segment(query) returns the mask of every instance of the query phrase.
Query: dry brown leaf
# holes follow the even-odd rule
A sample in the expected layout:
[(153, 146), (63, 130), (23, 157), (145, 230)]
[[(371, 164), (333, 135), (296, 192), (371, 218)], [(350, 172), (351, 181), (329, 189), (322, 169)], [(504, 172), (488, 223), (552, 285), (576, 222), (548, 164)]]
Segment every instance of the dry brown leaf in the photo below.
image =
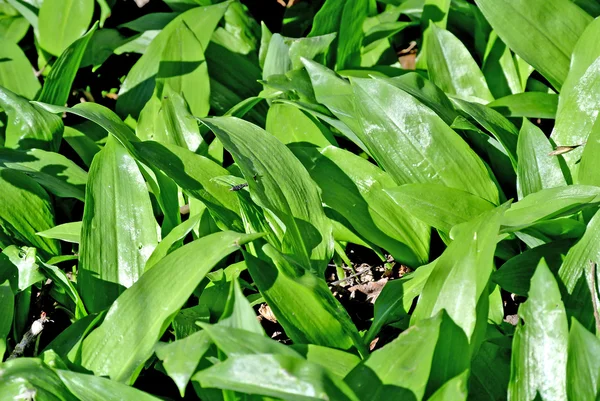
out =
[(366, 295), (368, 301), (374, 303), (384, 287), (388, 280), (387, 278), (383, 278), (379, 280), (374, 282), (369, 282), (364, 284), (360, 284), (350, 287), (349, 290), (351, 293), (351, 297), (353, 297), (356, 291), (360, 292)]
[(265, 303), (266, 304), (261, 304), (258, 311), (261, 316), (266, 319), (274, 323), (277, 323), (277, 320), (272, 311), (270, 307)]

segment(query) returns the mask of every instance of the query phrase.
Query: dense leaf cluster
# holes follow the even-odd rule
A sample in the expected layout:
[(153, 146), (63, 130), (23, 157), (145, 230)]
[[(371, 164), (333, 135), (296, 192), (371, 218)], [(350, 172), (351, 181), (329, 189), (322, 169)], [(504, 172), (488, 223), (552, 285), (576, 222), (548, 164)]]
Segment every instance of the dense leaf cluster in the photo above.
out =
[[(242, 400), (422, 401), (499, 400), (592, 401), (600, 398), (600, 273), (600, 121), (600, 1), (590, 0), (345, 0), (268, 2), (201, 0), (0, 0), (0, 400), (150, 400), (167, 399)], [(374, 305), (345, 298), (351, 280), (375, 289)], [(364, 259), (379, 281), (362, 283)]]

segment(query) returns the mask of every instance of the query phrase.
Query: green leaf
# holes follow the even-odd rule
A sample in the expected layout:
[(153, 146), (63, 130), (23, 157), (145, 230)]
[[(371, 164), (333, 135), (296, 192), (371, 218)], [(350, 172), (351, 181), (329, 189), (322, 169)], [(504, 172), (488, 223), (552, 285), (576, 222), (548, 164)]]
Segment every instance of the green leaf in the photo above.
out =
[(73, 372), (65, 370), (56, 369), (55, 372), (70, 391), (80, 399), (92, 401), (101, 401), (106, 400), (121, 401), (134, 400), (145, 401), (157, 401), (160, 399), (136, 389), (108, 379), (80, 373)]
[(469, 228), (461, 232), (437, 261), (424, 287), (410, 322), (415, 322), (435, 315), (442, 309), (446, 310), (449, 315), (464, 331), (469, 339), (473, 338), (478, 324), (486, 324), (477, 319), (477, 306), (481, 298), (489, 296), (487, 291), (490, 276), (493, 270), (493, 261), (501, 219), (507, 206), (502, 206), (486, 213), (469, 223)]
[(7, 400), (23, 398), (23, 394), (31, 398), (35, 396), (35, 400), (46, 401), (56, 400), (65, 401), (76, 401), (80, 399), (73, 395), (53, 370), (43, 363), (40, 359), (32, 358), (19, 358), (3, 363), (0, 372), (0, 398)]
[[(20, 292), (26, 290), (36, 283), (42, 281), (45, 277), (40, 270), (36, 257), (36, 248), (26, 247), (19, 248), (13, 245), (5, 248), (2, 253), (3, 265), (3, 280), (8, 278), (14, 293), (18, 295), (24, 293)], [(15, 308), (15, 315), (17, 310), (19, 308)]]
[(64, 126), (61, 118), (51, 114), (35, 105), (30, 103), (24, 98), (0, 86), (0, 106), (6, 113), (8, 117), (8, 123), (6, 127), (4, 147), (27, 150), (33, 148), (44, 149), (53, 151), (58, 149)]
[(600, 351), (600, 340), (595, 336), (584, 328), (576, 319), (572, 319), (568, 342), (567, 373), (567, 392), (569, 400), (595, 400), (600, 392), (600, 361), (595, 357)]
[[(501, 39), (500, 39), (493, 30), (489, 35), (483, 59), (483, 64), (482, 71), (491, 92), (495, 98), (499, 98), (513, 94), (519, 94), (523, 92), (524, 86), (521, 81), (518, 69), (518, 65), (511, 51)], [(483, 15), (477, 10), (477, 15), (483, 19)], [(487, 25), (487, 21), (483, 22)]]
[[(592, 18), (569, 0), (555, 0), (550, 2), (543, 0), (476, 0), (476, 4), (499, 37), (516, 53), (548, 79), (555, 88), (560, 89), (567, 76), (569, 69), (571, 55), (578, 39)], [(561, 29), (557, 29), (555, 21), (561, 21)]]
[(573, 240), (559, 240), (530, 249), (510, 259), (492, 274), (492, 280), (499, 285), (505, 290), (518, 295), (527, 296), (530, 286), (531, 279), (541, 259), (544, 259), (552, 272), (557, 272), (562, 264), (565, 257), (573, 244)]
[(554, 119), (556, 116), (559, 98), (556, 94), (545, 93), (541, 92), (526, 92), (506, 96), (498, 99), (486, 105), (506, 117), (518, 117), (537, 118)]
[[(73, 282), (68, 278), (64, 272), (55, 266), (41, 262), (41, 269), (46, 277), (53, 281), (56, 286), (65, 294), (75, 307), (74, 315), (76, 319), (84, 318), (87, 314), (86, 310)], [(64, 302), (68, 306), (72, 306), (67, 303), (69, 302)]]
[(468, 100), (472, 100), (481, 103), (492, 101), (493, 97), (487, 85), (483, 74), (467, 49), (452, 33), (433, 24), (430, 29), (427, 41), (427, 64), (430, 80), (445, 92)]
[(337, 145), (337, 142), (329, 129), (313, 117), (298, 108), (288, 104), (277, 103), (272, 104), (267, 115), (266, 125), (265, 129), (276, 137), (282, 142), (286, 144), (301, 143), (313, 144), (318, 147), (325, 147), (331, 145)]
[(111, 135), (102, 151), (96, 155), (90, 169), (90, 178), (86, 190), (86, 197), (81, 236), (81, 263), (78, 284), (87, 308), (92, 312), (98, 312), (108, 307), (127, 288), (131, 287), (144, 272), (145, 263), (152, 253), (157, 243), (156, 222), (153, 215), (152, 207), (144, 179), (131, 155)]
[(347, 385), (319, 365), (307, 361), (301, 358), (287, 355), (256, 354), (231, 357), (225, 361), (199, 372), (193, 376), (192, 380), (197, 382), (203, 387), (224, 389), (279, 398), (287, 401), (332, 400), (340, 401), (359, 400)]
[[(600, 56), (588, 68), (573, 88), (563, 95), (561, 95), (561, 99), (557, 113), (556, 122), (551, 137), (557, 146), (573, 146), (585, 143), (592, 131), (597, 115), (597, 110), (600, 105), (596, 95), (600, 89)], [(571, 171), (576, 167), (576, 163), (581, 155), (581, 150), (577, 149), (572, 152), (567, 153), (563, 155)]]
[(91, 21), (94, 10), (94, 0), (48, 0), (43, 3), (39, 13), (39, 34), (37, 38), (40, 44), (46, 51), (55, 56), (58, 56), (78, 38), (84, 34), (88, 28)]
[(427, 401), (466, 401), (468, 393), (467, 388), (467, 383), (469, 375), (469, 370), (467, 370), (460, 375), (453, 378), (448, 381), (433, 394)]
[(572, 214), (586, 207), (591, 206), (600, 202), (600, 188), (592, 186), (578, 185), (571, 185), (564, 187), (560, 187), (545, 189), (529, 195), (519, 202), (512, 204), (510, 209), (506, 212), (502, 222), (503, 226), (513, 227), (526, 226), (538, 221)]
[[(0, 193), (2, 193), (2, 201), (0, 207), (0, 246), (4, 248), (11, 244), (23, 244), (37, 248), (45, 255), (59, 255), (60, 247), (57, 241), (36, 236), (37, 232), (44, 231), (55, 226), (54, 217), (54, 211), (49, 197), (43, 188), (32, 179), (20, 172), (0, 168)], [(4, 243), (4, 234), (10, 238), (10, 242)]]
[[(66, 104), (71, 91), (71, 87), (81, 63), (84, 54), (89, 42), (97, 28), (97, 24), (93, 24), (95, 25), (84, 35), (76, 40), (65, 49), (53, 65), (50, 72), (46, 78), (41, 92), (36, 99), (41, 102), (62, 106)], [(89, 0), (83, 0), (82, 4)], [(62, 5), (63, 8), (68, 5)]]
[(290, 347), (303, 356), (310, 362), (316, 363), (324, 367), (330, 372), (337, 375), (341, 380), (345, 377), (359, 364), (361, 360), (357, 355), (331, 348), (309, 344), (295, 344)]
[[(64, 129), (63, 138), (81, 159), (86, 166), (90, 166), (94, 156), (101, 150), (101, 147), (92, 139), (86, 135), (81, 127), (65, 127)], [(89, 122), (89, 124), (96, 124)]]
[(164, 238), (160, 242), (156, 247), (146, 262), (145, 266), (145, 270), (149, 270), (154, 265), (162, 259), (168, 254), (181, 246), (181, 242), (192, 230), (200, 221), (202, 214), (196, 214), (191, 216), (185, 221), (171, 230), (169, 234)]
[(156, 346), (155, 351), (158, 358), (160, 359), (165, 370), (178, 387), (181, 397), (184, 397), (187, 385), (191, 377), (195, 372), (202, 357), (208, 350), (212, 342), (206, 331), (199, 331), (179, 340), (167, 344), (159, 342)]
[(344, 309), (333, 296), (327, 287), (325, 281), (308, 272), (297, 273), (284, 256), (279, 253), (269, 245), (264, 245), (263, 250), (273, 261), (267, 262), (256, 258), (248, 254), (244, 254), (248, 269), (257, 287), (265, 299), (288, 336), (296, 343), (308, 343), (346, 350), (350, 349), (354, 345), (364, 354), (364, 348), (355, 327)]
[(18, 11), (9, 4), (4, 3), (1, 11), (0, 20), (0, 37), (16, 44), (26, 35), (30, 25), (26, 18), (20, 15)]
[(391, 177), (376, 166), (361, 157), (339, 148), (329, 146), (319, 151), (306, 148), (292, 148), (306, 167), (314, 181), (319, 185), (323, 202), (329, 207), (346, 217), (356, 232), (367, 240), (385, 249), (393, 255), (396, 260), (411, 266), (417, 266), (428, 261), (429, 251), (430, 228), (404, 212), (382, 191), (396, 186)]
[(4, 354), (6, 350), (6, 340), (8, 335), (9, 335), (12, 324), (14, 309), (14, 294), (7, 280), (0, 285), (0, 361), (4, 359)]
[(238, 278), (234, 276), (231, 283), (228, 297), (225, 309), (219, 321), (219, 326), (242, 329), (246, 331), (264, 335), (264, 330), (257, 318), (257, 316), (246, 297), (244, 295), (240, 286)]
[(176, 24), (169, 36), (161, 55), (159, 67), (156, 79), (159, 84), (170, 88), (175, 92), (181, 94), (189, 106), (192, 114), (198, 117), (203, 117), (207, 115), (210, 108), (210, 84), (207, 65), (204, 55), (204, 49), (200, 41), (183, 20)]
[[(220, 117), (202, 120), (215, 134), (237, 163), (248, 183), (253, 200), (260, 206), (268, 210), (267, 218), (269, 223), (279, 227), (285, 234), (280, 239), (283, 253), (297, 262), (303, 268), (322, 275), (333, 253), (333, 244), (332, 227), (323, 210), (317, 187), (306, 170), (289, 149), (273, 136), (255, 125), (234, 117)], [(275, 159), (272, 155), (279, 155)]]
[(494, 136), (502, 146), (505, 152), (510, 159), (515, 171), (517, 167), (517, 153), (518, 131), (513, 124), (499, 113), (486, 106), (476, 103), (464, 101), (456, 98), (455, 101), (459, 107)]
[(67, 197), (78, 199), (83, 201), (88, 174), (71, 160), (60, 154), (37, 149), (32, 149), (26, 152), (18, 151), (6, 148), (0, 148), (0, 166), (21, 172), (27, 175), (58, 197)]
[(139, 367), (151, 356), (154, 345), (164, 332), (174, 315), (183, 305), (203, 278), (221, 259), (238, 249), (242, 245), (261, 236), (257, 234), (247, 235), (231, 232), (220, 232), (192, 242), (175, 251), (164, 258), (145, 274), (131, 287), (121, 294), (109, 310), (103, 324), (91, 333), (83, 342), (82, 355), (83, 366), (92, 371), (97, 375), (106, 375), (114, 380), (127, 383), (132, 382), (139, 372)]
[[(26, 56), (18, 45), (0, 36), (0, 69), (0, 85), (18, 95), (31, 99), (35, 96), (41, 86), (36, 76), (33, 68)], [(5, 110), (7, 109), (2, 105)]]
[(220, 324), (213, 325), (198, 323), (218, 348), (228, 357), (234, 357), (242, 355), (261, 354), (266, 354), (285, 355), (295, 357), (300, 357), (300, 355), (290, 347), (264, 336), (264, 332), (260, 333), (245, 330), (238, 327), (231, 327)]
[(382, 168), (390, 174), (397, 184), (418, 183), (438, 183), (449, 187), (463, 190), (479, 196), (494, 203), (498, 203), (498, 192), (483, 163), (461, 138), (432, 111), (406, 93), (382, 80), (374, 79), (355, 79), (352, 84), (356, 101), (358, 116), (364, 131), (359, 134), (363, 143), (367, 145), (372, 156)]
[(72, 222), (68, 223), (65, 223), (44, 231), (36, 233), (36, 234), (45, 238), (57, 239), (68, 242), (79, 244), (82, 222)]
[(200, 133), (197, 121), (190, 112), (183, 97), (168, 87), (163, 91), (163, 95), (161, 101), (157, 96), (153, 96), (148, 102), (142, 111), (136, 127), (136, 135), (143, 140), (153, 140), (167, 144), (174, 144), (188, 149), (194, 152), (199, 151), (201, 146), (206, 144)]
[(583, 150), (578, 170), (578, 183), (585, 185), (591, 185), (600, 186), (600, 175), (598, 172), (598, 165), (597, 156), (600, 149), (600, 120), (596, 120), (593, 126)]
[(511, 363), (511, 377), (508, 389), (509, 399), (533, 400), (538, 393), (544, 400), (567, 400), (567, 384), (566, 379), (567, 363), (568, 327), (567, 318), (558, 286), (545, 261), (541, 260), (532, 279), (527, 301), (520, 306), (519, 313), (520, 322), (517, 326), (513, 340), (513, 349)]
[(548, 155), (554, 149), (543, 132), (528, 120), (524, 119), (518, 138), (517, 151), (518, 158), (517, 177), (517, 190), (520, 199), (530, 194), (546, 188), (550, 188), (566, 186), (566, 181), (561, 169), (558, 158)]
[(234, 193), (227, 188), (212, 181), (213, 178), (228, 174), (228, 171), (213, 161), (203, 156), (194, 153), (184, 148), (174, 145), (165, 145), (150, 141), (136, 143), (134, 147), (139, 157), (147, 164), (160, 169), (189, 195), (202, 201), (209, 209), (212, 215), (221, 226), (235, 230), (243, 231), (239, 213), (239, 202)]
[(200, 43), (202, 49), (206, 50), (213, 32), (216, 26), (223, 16), (230, 3), (227, 2), (205, 7), (197, 7), (185, 12), (174, 19), (156, 36), (147, 49), (129, 72), (119, 91), (119, 97), (117, 103), (117, 112), (123, 116), (131, 115), (137, 117), (145, 104), (151, 97), (154, 91), (156, 77), (159, 72), (161, 58), (171, 35), (182, 22), (192, 31)]
[(463, 352), (466, 339), (460, 328), (458, 335), (463, 337), (461, 344), (454, 342), (455, 331), (456, 327), (445, 312), (441, 311), (436, 316), (420, 321), (410, 328), (402, 333), (394, 340), (380, 349), (374, 352), (344, 379), (362, 401), (373, 401), (383, 399), (414, 400), (422, 400), (426, 394), (436, 390), (436, 381), (441, 380), (440, 386), (451, 377), (465, 369), (465, 355), (455, 355), (451, 357), (443, 354), (451, 344), (455, 344), (453, 352)]
[(454, 226), (471, 220), (481, 214), (494, 208), (493, 204), (477, 196), (461, 190), (451, 188), (436, 184), (408, 184), (384, 190), (400, 207), (427, 224), (446, 233)]

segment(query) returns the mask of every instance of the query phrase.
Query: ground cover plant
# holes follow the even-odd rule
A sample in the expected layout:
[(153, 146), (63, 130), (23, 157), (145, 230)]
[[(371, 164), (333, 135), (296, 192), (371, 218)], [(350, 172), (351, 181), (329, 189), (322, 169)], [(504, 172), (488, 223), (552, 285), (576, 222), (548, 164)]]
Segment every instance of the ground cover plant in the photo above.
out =
[(259, 400), (406, 401), (514, 400), (600, 400), (600, 324), (597, 264), (600, 260), (600, 131), (600, 0), (333, 0), (317, 1), (107, 0), (0, 0), (0, 400)]

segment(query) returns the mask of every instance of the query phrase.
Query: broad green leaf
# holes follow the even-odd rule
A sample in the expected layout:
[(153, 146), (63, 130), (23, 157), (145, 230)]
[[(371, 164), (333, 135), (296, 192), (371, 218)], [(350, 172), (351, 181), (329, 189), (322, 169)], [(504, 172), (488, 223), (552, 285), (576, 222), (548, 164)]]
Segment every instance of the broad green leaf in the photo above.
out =
[[(90, 166), (94, 156), (101, 150), (101, 147), (91, 138), (87, 136), (82, 128), (78, 126), (66, 127), (64, 129), (63, 138), (81, 159), (86, 166)], [(89, 124), (96, 124), (89, 122)]]
[(570, 185), (568, 186), (544, 189), (535, 193), (528, 195), (522, 200), (511, 205), (511, 208), (506, 212), (501, 225), (511, 227), (527, 226), (537, 221), (568, 215), (572, 214), (586, 207), (600, 203), (600, 188), (592, 186), (578, 185)]
[(445, 92), (468, 100), (472, 100), (481, 103), (492, 101), (493, 97), (487, 85), (483, 74), (467, 49), (452, 33), (433, 24), (430, 29), (427, 41), (427, 64), (430, 80)]
[(487, 290), (490, 276), (493, 270), (493, 261), (501, 219), (507, 206), (502, 206), (479, 216), (469, 224), (469, 228), (461, 232), (437, 261), (424, 287), (410, 322), (416, 322), (433, 316), (444, 308), (449, 315), (464, 331), (470, 340), (474, 335), (478, 324), (485, 324), (477, 319), (477, 308), (480, 298), (488, 296)]
[[(461, 329), (456, 326), (445, 312), (440, 311), (435, 317), (422, 320), (398, 336), (395, 340), (374, 352), (344, 379), (362, 401), (373, 401), (382, 399), (421, 400), (426, 398), (448, 380), (467, 368), (468, 360), (466, 349), (467, 341)], [(450, 351), (454, 355), (450, 356), (445, 353)]]
[(596, 400), (600, 391), (600, 361), (595, 357), (600, 351), (600, 340), (595, 336), (584, 328), (576, 319), (572, 319), (568, 342), (567, 371), (567, 392), (569, 400)]
[(137, 389), (103, 378), (91, 375), (73, 372), (66, 370), (56, 369), (55, 372), (69, 390), (80, 399), (88, 401), (101, 401), (105, 400), (122, 401), (134, 400), (145, 401), (157, 401), (160, 399)]
[(46, 51), (55, 56), (58, 56), (78, 38), (84, 34), (88, 28), (91, 21), (94, 10), (94, 0), (49, 0), (43, 2), (39, 14), (39, 23), (38, 21), (39, 34), (37, 38), (40, 44)]
[[(89, 42), (97, 28), (97, 24), (93, 24), (95, 25), (84, 35), (76, 40), (61, 52), (60, 56), (52, 66), (52, 68), (45, 80), (41, 93), (35, 99), (41, 102), (62, 106), (66, 104), (71, 91), (71, 87), (81, 63), (84, 54)], [(91, 0), (80, 0), (82, 4)], [(68, 5), (59, 5), (57, 7), (68, 7)]]
[(69, 298), (61, 302), (62, 303), (70, 307), (71, 302), (74, 306), (74, 313), (76, 320), (85, 317), (87, 313), (82, 301), (75, 287), (75, 283), (71, 281), (63, 271), (57, 267), (40, 261), (41, 271), (43, 271), (45, 277), (49, 277), (60, 291)]
[(32, 149), (25, 152), (4, 148), (0, 148), (0, 166), (22, 172), (33, 179), (50, 192), (59, 197), (75, 198), (83, 201), (88, 174), (75, 163), (63, 155), (38, 149)]
[[(2, 193), (2, 202), (0, 202), (0, 247), (4, 248), (12, 244), (26, 245), (36, 247), (44, 256), (51, 255), (57, 255), (61, 252), (58, 241), (37, 236), (37, 232), (44, 231), (55, 226), (54, 217), (54, 210), (49, 197), (45, 190), (32, 179), (21, 172), (0, 168), (0, 193)], [(5, 235), (9, 240), (8, 244), (4, 242)]]
[(176, 12), (157, 12), (155, 13), (146, 14), (134, 20), (119, 25), (119, 28), (127, 28), (137, 32), (142, 32), (150, 30), (161, 30), (169, 23), (180, 14)]
[(355, 327), (344, 309), (333, 296), (327, 287), (325, 281), (308, 272), (301, 274), (293, 272), (293, 268), (286, 259), (269, 245), (264, 245), (263, 250), (272, 258), (272, 262), (266, 262), (248, 254), (244, 255), (250, 273), (256, 285), (287, 334), (294, 343), (308, 343), (346, 350), (350, 349), (354, 345), (364, 354), (363, 347)]
[(65, 329), (47, 345), (42, 354), (42, 355), (47, 351), (51, 351), (60, 356), (64, 360), (80, 365), (81, 361), (81, 355), (80, 350), (83, 339), (98, 325), (99, 325), (104, 317), (105, 313), (103, 312), (99, 314), (90, 314), (76, 321)]
[(204, 55), (204, 49), (200, 41), (186, 23), (182, 20), (175, 25), (166, 43), (161, 55), (159, 67), (156, 77), (158, 84), (169, 87), (175, 92), (181, 94), (189, 106), (191, 113), (199, 118), (207, 115), (210, 108), (210, 84), (207, 65)]
[(406, 92), (414, 97), (441, 117), (447, 125), (451, 125), (457, 118), (458, 114), (450, 100), (443, 91), (431, 82), (415, 72), (410, 72), (403, 75), (385, 80), (390, 84)]
[(207, 146), (200, 133), (197, 121), (190, 112), (184, 99), (181, 95), (169, 88), (165, 88), (161, 101), (157, 96), (153, 96), (148, 102), (142, 111), (136, 127), (136, 135), (143, 140), (152, 140), (167, 144), (174, 144), (188, 149), (194, 152), (198, 151), (201, 145)]
[(222, 315), (219, 321), (219, 326), (225, 327), (242, 329), (246, 331), (264, 335), (264, 330), (257, 318), (256, 314), (250, 305), (249, 301), (244, 295), (240, 286), (238, 278), (234, 277), (231, 281), (228, 298)]
[(513, 400), (533, 401), (538, 393), (545, 400), (552, 401), (567, 400), (567, 384), (566, 380), (567, 366), (568, 325), (565, 311), (558, 286), (545, 261), (541, 260), (532, 279), (527, 301), (520, 306), (518, 314), (520, 319), (513, 338), (513, 349), (511, 363), (511, 377), (508, 389), (508, 399)]
[(313, 61), (306, 59), (301, 59), (311, 80), (316, 100), (327, 107), (340, 121), (342, 126), (334, 124), (336, 120), (332, 119), (328, 122), (339, 130), (353, 142), (359, 146), (362, 150), (367, 151), (367, 147), (358, 136), (362, 129), (359, 122), (355, 117), (354, 97), (352, 88), (350, 84), (331, 70)]
[(92, 371), (97, 375), (105, 375), (116, 381), (129, 383), (135, 379), (140, 367), (152, 354), (154, 345), (164, 332), (174, 315), (183, 305), (200, 282), (215, 264), (247, 242), (260, 237), (261, 235), (247, 235), (231, 232), (220, 232), (192, 242), (168, 255), (142, 276), (134, 285), (123, 292), (109, 310), (103, 324), (91, 333), (83, 342), (82, 355), (83, 366)]
[[(31, 99), (35, 96), (41, 86), (36, 76), (33, 68), (26, 56), (18, 45), (0, 36), (0, 69), (0, 85), (18, 95)], [(2, 105), (5, 110), (7, 109)]]
[(164, 238), (160, 242), (156, 247), (146, 262), (145, 266), (145, 270), (149, 269), (172, 251), (181, 246), (181, 242), (192, 230), (200, 221), (202, 214), (196, 214), (191, 216), (185, 221), (171, 230), (171, 232)]
[[(561, 95), (561, 99), (557, 113), (556, 122), (551, 137), (557, 146), (571, 146), (584, 144), (591, 133), (598, 114), (598, 109), (600, 105), (597, 94), (600, 89), (600, 57), (598, 57), (589, 67), (569, 92)], [(581, 155), (581, 150), (577, 149), (563, 155), (569, 166), (573, 170), (578, 159)]]
[(468, 393), (467, 387), (467, 383), (469, 375), (469, 370), (467, 370), (460, 375), (453, 378), (448, 381), (433, 394), (427, 401), (466, 401)]
[(382, 348), (372, 353), (369, 358), (358, 366), (347, 376), (346, 381), (360, 398), (365, 401), (376, 400), (384, 398), (421, 400), (424, 396), (437, 342), (440, 336), (440, 328), (443, 317), (443, 311), (434, 318), (423, 320), (401, 334), (393, 341)]
[(145, 263), (152, 253), (157, 244), (156, 222), (153, 215), (152, 207), (145, 182), (132, 156), (111, 135), (102, 151), (96, 155), (90, 169), (90, 178), (86, 190), (86, 196), (81, 235), (81, 262), (79, 271), (78, 284), (86, 307), (92, 312), (98, 312), (110, 306), (117, 297), (127, 288), (131, 287), (144, 272)]
[(559, 240), (530, 249), (510, 259), (492, 274), (492, 280), (505, 290), (518, 295), (527, 296), (530, 286), (531, 279), (541, 259), (544, 259), (552, 272), (557, 273), (563, 261), (573, 244), (573, 240)]
[[(474, 0), (481, 11), (499, 37), (516, 53), (548, 79), (555, 88), (560, 89), (568, 74), (571, 55), (578, 39), (592, 18), (569, 0)], [(556, 21), (561, 21), (561, 29), (557, 29)]]
[[(257, 96), (261, 90), (261, 85), (257, 82), (261, 77), (261, 71), (258, 65), (247, 57), (232, 51), (218, 44), (212, 42), (205, 50), (205, 55), (208, 65), (210, 79), (211, 95), (210, 103), (214, 114), (224, 115), (231, 109), (248, 98)], [(264, 120), (262, 112), (267, 112), (259, 107), (257, 110), (252, 110), (249, 114), (253, 120), (259, 123)]]
[(44, 149), (53, 151), (58, 149), (64, 126), (61, 118), (51, 114), (35, 105), (30, 103), (24, 98), (0, 86), (0, 106), (6, 113), (8, 117), (8, 122), (5, 133), (5, 147), (25, 150), (33, 148)]
[(14, 295), (8, 281), (6, 281), (0, 284), (0, 361), (4, 359), (4, 354), (6, 350), (6, 340), (11, 328), (12, 324), (14, 309)]
[(79, 244), (80, 240), (80, 235), (82, 226), (82, 222), (71, 222), (62, 224), (41, 232), (38, 232), (37, 235), (47, 238), (56, 239), (68, 242)]
[(596, 120), (592, 128), (582, 153), (577, 174), (577, 180), (579, 184), (588, 185), (600, 186), (600, 174), (598, 171), (599, 166), (598, 163), (598, 153), (600, 150), (600, 120)]
[(517, 172), (517, 190), (520, 199), (530, 194), (546, 188), (550, 188), (566, 186), (566, 181), (561, 169), (558, 158), (549, 155), (553, 148), (544, 133), (536, 126), (524, 118), (518, 139), (517, 148), (518, 161)]
[(289, 46), (285, 41), (283, 36), (275, 32), (270, 39), (268, 49), (266, 53), (262, 74), (262, 78), (266, 79), (273, 75), (285, 74), (292, 69), (292, 62), (289, 54), (290, 50)]
[(486, 105), (506, 117), (518, 117), (537, 118), (554, 119), (556, 116), (559, 98), (556, 94), (552, 94), (540, 92), (528, 92), (524, 93), (519, 93), (500, 98)]
[(178, 387), (181, 397), (185, 396), (185, 390), (190, 379), (196, 370), (201, 359), (212, 343), (206, 331), (199, 331), (179, 340), (169, 343), (158, 342), (155, 349), (156, 356), (160, 359), (165, 370)]
[(471, 363), (471, 375), (469, 379), (469, 399), (480, 401), (490, 401), (505, 400), (510, 374), (510, 357), (511, 359), (510, 339), (500, 338), (509, 344), (500, 346), (496, 344), (491, 340), (483, 343)]
[(117, 112), (122, 116), (130, 115), (137, 117), (144, 105), (151, 97), (154, 91), (156, 77), (159, 72), (161, 58), (171, 35), (182, 22), (192, 31), (200, 43), (202, 49), (206, 51), (212, 34), (216, 26), (223, 16), (230, 3), (227, 2), (205, 7), (197, 7), (185, 12), (174, 19), (152, 40), (151, 44), (129, 72), (119, 91), (119, 98), (117, 102)]
[(13, 245), (5, 247), (0, 257), (2, 258), (2, 269), (3, 270), (2, 280), (8, 278), (14, 293), (19, 295), (36, 283), (44, 280), (45, 276), (40, 270), (38, 262), (36, 258), (36, 248), (26, 247), (19, 248)]
[(264, 333), (251, 332), (240, 328), (226, 326), (221, 324), (213, 325), (198, 323), (204, 329), (205, 333), (224, 354), (228, 357), (234, 357), (242, 355), (259, 354), (277, 354), (295, 357), (300, 357), (300, 355), (290, 347), (280, 343), (265, 336)]
[(373, 322), (366, 335), (365, 334), (366, 343), (370, 343), (379, 332), (384, 325), (395, 322), (407, 317), (412, 307), (414, 299), (421, 293), (426, 282), (434, 266), (435, 261), (426, 265), (419, 267), (416, 271), (397, 280), (388, 281), (377, 298), (374, 308), (374, 317)]
[(255, 125), (234, 117), (218, 117), (201, 121), (211, 129), (236, 161), (248, 183), (253, 200), (260, 206), (270, 211), (267, 218), (272, 225), (279, 226), (284, 235), (280, 239), (283, 253), (297, 262), (303, 268), (322, 275), (333, 253), (332, 227), (323, 210), (317, 187), (306, 170), (289, 149), (273, 136)]
[(316, 119), (298, 108), (288, 104), (277, 103), (270, 106), (267, 117), (265, 130), (277, 137), (282, 142), (286, 144), (301, 143), (312, 144), (318, 147), (325, 147), (331, 145), (338, 145), (330, 130)]
[(217, 222), (227, 228), (242, 231), (242, 225), (239, 215), (239, 202), (234, 193), (225, 187), (211, 180), (216, 177), (228, 174), (228, 171), (213, 161), (203, 156), (194, 153), (184, 148), (174, 145), (161, 144), (151, 141), (135, 143), (134, 147), (140, 158), (147, 164), (160, 169), (189, 195), (200, 200), (206, 205)]
[(198, 382), (203, 387), (224, 389), (279, 398), (288, 401), (330, 400), (343, 401), (359, 401), (347, 385), (319, 365), (307, 361), (302, 358), (284, 355), (256, 354), (232, 357), (194, 375), (191, 380)]
[(364, 159), (345, 150), (330, 146), (319, 151), (302, 148), (294, 151), (310, 173), (312, 179), (319, 185), (323, 202), (329, 207), (346, 217), (356, 232), (367, 240), (385, 249), (393, 255), (396, 260), (411, 266), (417, 266), (428, 261), (429, 251), (430, 229), (410, 215), (403, 212), (402, 206), (398, 207), (383, 191), (396, 186), (391, 177), (376, 166)]
[(111, 110), (99, 104), (90, 102), (80, 103), (71, 108), (41, 103), (34, 102), (32, 107), (41, 107), (46, 111), (53, 113), (69, 113), (74, 114), (92, 121), (107, 131), (120, 141), (122, 145), (134, 155), (135, 151), (131, 142), (139, 142), (139, 140), (128, 126)]
[(0, 37), (14, 43), (19, 43), (27, 33), (30, 25), (26, 18), (20, 15), (18, 11), (9, 4), (4, 3), (0, 12)]
[(493, 204), (477, 196), (464, 191), (435, 184), (407, 184), (391, 188), (384, 189), (385, 193), (391, 197), (398, 205), (412, 215), (429, 225), (448, 234), (453, 226), (469, 221), (481, 214), (494, 208)]
[(76, 401), (80, 399), (72, 394), (55, 372), (46, 365), (40, 359), (34, 358), (20, 358), (2, 363), (2, 369), (0, 369), (0, 399), (7, 400), (16, 400), (23, 399), (23, 396), (40, 401)]
[(332, 348), (325, 347), (312, 344), (295, 344), (290, 347), (303, 356), (310, 362), (316, 363), (322, 366), (332, 373), (343, 379), (359, 364), (361, 360), (357, 355), (347, 352)]
[(517, 167), (517, 153), (518, 131), (513, 124), (499, 113), (488, 107), (477, 103), (469, 102), (458, 99), (455, 100), (459, 107), (494, 136), (502, 146), (510, 159), (515, 171)]
[(360, 49), (364, 35), (362, 27), (364, 22), (368, 15), (369, 0), (353, 0), (340, 4), (334, 0), (327, 0), (323, 6), (317, 13), (314, 18), (312, 28), (308, 36), (313, 37), (337, 32), (338, 36), (331, 47), (330, 53), (331, 65), (335, 65), (337, 70), (360, 65)]
[(438, 183), (449, 187), (463, 190), (479, 196), (494, 203), (498, 203), (498, 192), (483, 163), (461, 138), (432, 111), (406, 93), (382, 80), (374, 79), (355, 79), (352, 84), (359, 118), (363, 131), (359, 135), (369, 149), (370, 153), (382, 168), (389, 173), (397, 184), (420, 183)]
[[(496, 98), (522, 93), (524, 89), (518, 69), (518, 65), (515, 60), (511, 51), (501, 39), (493, 31), (489, 33), (489, 37), (483, 58), (483, 63), (482, 70), (491, 93)], [(477, 11), (477, 15), (483, 16)]]

